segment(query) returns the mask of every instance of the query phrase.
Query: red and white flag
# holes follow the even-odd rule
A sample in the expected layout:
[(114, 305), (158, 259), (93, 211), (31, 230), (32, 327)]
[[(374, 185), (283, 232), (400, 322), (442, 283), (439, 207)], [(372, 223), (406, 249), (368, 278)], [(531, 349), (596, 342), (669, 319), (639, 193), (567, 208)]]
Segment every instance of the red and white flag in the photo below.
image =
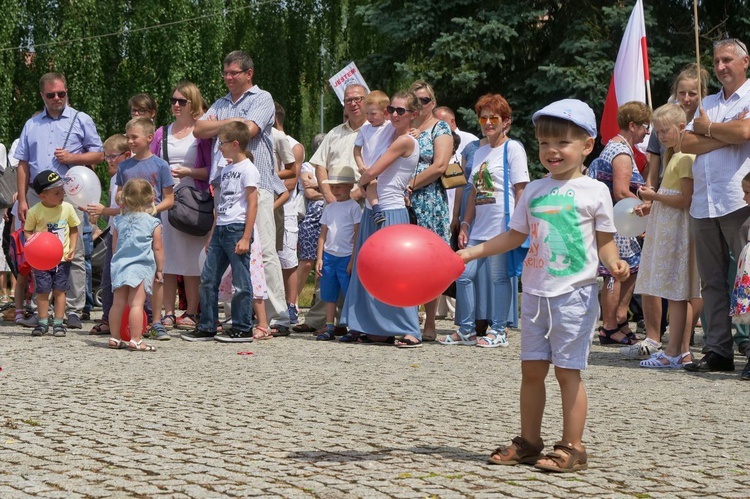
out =
[(638, 101), (646, 103), (646, 86), (649, 78), (647, 46), (643, 5), (641, 0), (637, 0), (630, 17), (619, 50), (604, 107), (600, 129), (603, 144), (605, 144), (620, 131), (617, 122), (617, 110), (620, 105), (630, 101)]

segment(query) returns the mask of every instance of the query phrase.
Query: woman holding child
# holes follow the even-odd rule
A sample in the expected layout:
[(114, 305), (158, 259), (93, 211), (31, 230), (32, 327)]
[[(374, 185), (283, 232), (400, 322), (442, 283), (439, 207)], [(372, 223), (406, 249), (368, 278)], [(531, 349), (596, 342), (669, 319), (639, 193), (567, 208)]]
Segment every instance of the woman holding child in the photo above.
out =
[[(420, 102), (414, 93), (398, 92), (391, 98), (391, 105), (386, 108), (395, 131), (393, 141), (386, 151), (360, 178), (360, 184), (365, 185), (377, 178), (377, 192), (380, 206), (386, 218), (380, 227), (409, 223), (409, 216), (405, 205), (404, 194), (416, 167), (420, 150), (416, 139), (408, 133), (419, 112)], [(403, 339), (396, 342), (396, 346), (404, 348), (421, 347), (422, 337), (418, 321), (417, 307), (394, 307), (376, 300), (362, 285), (356, 272), (356, 259), (363, 244), (378, 228), (372, 217), (372, 209), (365, 208), (359, 229), (351, 279), (341, 315), (341, 324), (347, 325), (351, 331), (362, 331), (367, 333), (369, 339), (378, 338), (389, 338), (403, 334)]]
[[(600, 155), (590, 166), (588, 175), (607, 184), (614, 204), (627, 197), (636, 198), (636, 191), (645, 183), (636, 165), (634, 154), (635, 147), (642, 142), (650, 130), (651, 110), (646, 104), (634, 100), (623, 105), (618, 109), (617, 118), (619, 133), (605, 146)], [(626, 237), (615, 233), (615, 239), (620, 257), (627, 262), (630, 268), (630, 277), (622, 282), (616, 281), (605, 267), (600, 265), (600, 273), (605, 279), (605, 289), (601, 292), (602, 325), (599, 329), (599, 344), (616, 344), (631, 345), (637, 342), (635, 335), (628, 327), (628, 308), (633, 292), (640, 261), (641, 249), (635, 237)]]
[[(434, 232), (446, 241), (447, 245), (450, 241), (450, 217), (447, 196), (440, 183), (440, 177), (446, 169), (453, 152), (453, 139), (450, 127), (445, 121), (439, 120), (432, 114), (436, 104), (436, 98), (433, 88), (425, 81), (415, 81), (410, 88), (419, 100), (421, 109), (413, 124), (414, 129), (413, 134), (419, 141), (419, 161), (409, 188), (411, 192), (411, 204), (417, 216), (417, 224)], [(437, 299), (425, 304), (426, 319), (424, 325), (424, 341), (434, 341), (436, 337), (435, 317), (437, 309)]]
[[(197, 86), (190, 82), (183, 82), (174, 87), (170, 98), (171, 110), (176, 120), (170, 125), (161, 127), (156, 131), (151, 146), (152, 152), (169, 163), (175, 182), (175, 190), (182, 186), (187, 186), (202, 190), (208, 189), (208, 180), (211, 163), (211, 140), (205, 139), (198, 140), (192, 133), (197, 120), (203, 113), (202, 103), (203, 99)], [(199, 256), (206, 243), (208, 236), (193, 236), (177, 230), (170, 224), (167, 216), (163, 213), (163, 243), (166, 257), (164, 264), (164, 326), (168, 329), (174, 328), (193, 330), (196, 326), (198, 321), (199, 291), (200, 277)], [(187, 302), (187, 311), (182, 317), (175, 318), (175, 303), (177, 287), (177, 277), (183, 275)]]

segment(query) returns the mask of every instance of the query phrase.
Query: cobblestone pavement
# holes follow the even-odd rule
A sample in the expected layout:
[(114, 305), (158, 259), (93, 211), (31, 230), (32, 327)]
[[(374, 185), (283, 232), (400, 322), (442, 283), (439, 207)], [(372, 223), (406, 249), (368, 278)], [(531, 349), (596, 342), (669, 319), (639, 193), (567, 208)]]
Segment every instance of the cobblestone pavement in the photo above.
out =
[[(654, 371), (638, 368), (636, 361), (619, 360), (616, 349), (594, 346), (585, 376), (591, 408), (585, 437), (591, 469), (571, 475), (551, 475), (526, 467), (500, 467), (484, 464), (491, 450), (518, 434), (519, 332), (510, 332), (510, 348), (486, 349), (428, 344), (421, 349), (403, 350), (395, 347), (317, 342), (308, 334), (249, 344), (188, 343), (177, 339), (156, 343), (156, 354), (107, 350), (106, 338), (72, 330), (66, 338), (32, 338), (29, 331), (3, 322), (0, 330), (0, 497), (237, 497), (254, 496), (299, 498), (550, 497), (565, 498), (750, 497), (750, 442), (747, 410), (742, 408), (750, 398), (750, 383), (737, 380), (744, 360), (736, 356), (736, 373), (698, 375), (677, 371)], [(543, 437), (549, 446), (559, 438), (561, 428), (559, 391), (552, 376)]]

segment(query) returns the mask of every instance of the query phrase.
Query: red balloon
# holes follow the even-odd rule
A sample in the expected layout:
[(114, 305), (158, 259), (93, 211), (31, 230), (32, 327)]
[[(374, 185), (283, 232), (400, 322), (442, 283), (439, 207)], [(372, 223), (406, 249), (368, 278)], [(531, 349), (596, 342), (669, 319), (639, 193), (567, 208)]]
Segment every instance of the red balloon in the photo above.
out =
[[(131, 334), (129, 326), (129, 317), (130, 307), (126, 305), (122, 318), (121, 322), (120, 335), (122, 340), (126, 342), (130, 341), (131, 337)], [(145, 334), (148, 329), (148, 318), (146, 313), (144, 309), (143, 314), (143, 327), (142, 334)]]
[(463, 272), (465, 265), (459, 256), (453, 252), (448, 244), (433, 232), (422, 227), (410, 224), (399, 224), (380, 229), (368, 238), (362, 246), (357, 257), (357, 270), (359, 278), (365, 289), (380, 301), (393, 306), (405, 307), (421, 305), (434, 299), (443, 293)]
[(26, 240), (23, 251), (27, 262), (36, 270), (43, 271), (52, 269), (62, 262), (63, 254), (63, 245), (59, 238), (54, 233), (48, 232), (39, 232), (33, 234)]

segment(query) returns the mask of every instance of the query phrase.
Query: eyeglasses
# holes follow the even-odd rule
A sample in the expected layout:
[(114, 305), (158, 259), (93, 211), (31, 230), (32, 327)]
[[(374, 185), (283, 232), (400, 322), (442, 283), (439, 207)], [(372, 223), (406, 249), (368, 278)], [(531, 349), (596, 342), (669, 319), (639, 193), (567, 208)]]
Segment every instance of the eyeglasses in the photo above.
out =
[(344, 99), (344, 103), (347, 104), (358, 103), (363, 101), (365, 97), (361, 96), (354, 96), (356, 97), (352, 97)]
[(191, 101), (187, 99), (177, 98), (172, 97), (170, 100), (171, 105), (173, 105), (177, 104), (181, 107), (185, 107)]
[(66, 97), (67, 93), (66, 91), (60, 91), (58, 92), (52, 92), (46, 93), (44, 94), (47, 99), (52, 99), (56, 96), (61, 99)]
[(222, 71), (221, 73), (222, 77), (227, 78), (225, 77), (230, 77), (234, 78), (243, 73), (246, 73), (247, 70), (241, 70), (239, 71)]
[(150, 112), (149, 110), (143, 109), (131, 108), (131, 116), (140, 116), (149, 114)]
[(398, 116), (402, 116), (406, 113), (408, 112), (412, 112), (413, 111), (402, 107), (398, 107), (388, 106), (387, 105), (386, 110), (388, 114), (392, 114), (395, 112)]
[(122, 152), (118, 154), (105, 155), (105, 160), (108, 161), (114, 161), (119, 157), (126, 153), (124, 152)]
[(480, 116), (478, 119), (479, 123), (483, 125), (487, 123), (488, 122), (494, 125), (499, 124), (502, 118), (499, 116)]
[(647, 133), (649, 133), (651, 129), (651, 125), (647, 123), (640, 124), (641, 128), (642, 126), (646, 132)]
[(222, 147), (224, 145), (228, 143), (232, 143), (235, 141), (228, 141), (230, 140), (224, 141), (219, 140), (218, 143), (218, 147)]
[(418, 98), (422, 105), (426, 105), (433, 101), (431, 97), (420, 97)]

